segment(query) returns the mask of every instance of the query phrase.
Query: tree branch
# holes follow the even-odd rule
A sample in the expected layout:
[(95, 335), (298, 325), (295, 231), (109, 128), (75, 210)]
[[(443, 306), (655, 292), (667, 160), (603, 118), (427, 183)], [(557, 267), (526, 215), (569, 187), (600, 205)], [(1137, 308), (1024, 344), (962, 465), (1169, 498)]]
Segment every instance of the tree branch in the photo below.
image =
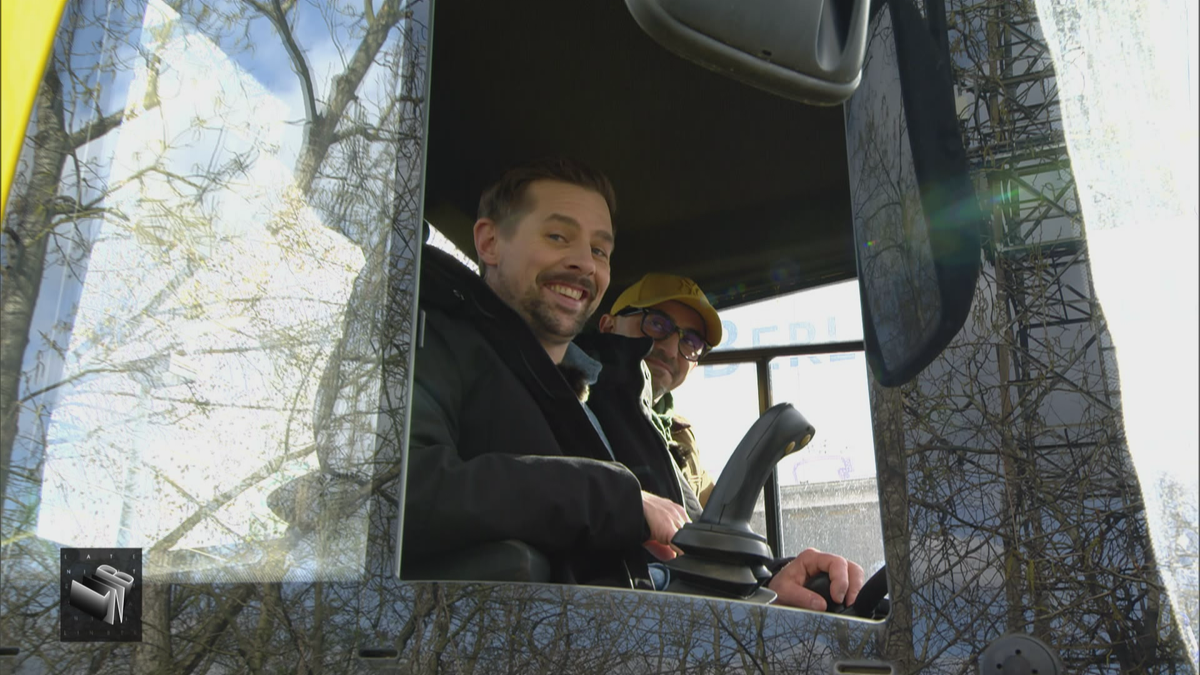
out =
[[(84, 127), (69, 135), (69, 147), (74, 150), (106, 134), (122, 124), (126, 119), (126, 110), (121, 110), (106, 116), (100, 116)], [(160, 104), (157, 82), (158, 78), (158, 65), (161, 61), (157, 54), (152, 54), (148, 68), (148, 84), (142, 107), (147, 111), (157, 108)], [(97, 101), (96, 113), (100, 113)], [(130, 118), (138, 116), (136, 112)]]
[(306, 126), (306, 134), (311, 132), (311, 127), (317, 124), (320, 118), (316, 108), (315, 96), (311, 74), (304, 54), (296, 42), (288, 24), (284, 8), (279, 0), (271, 0), (271, 6), (267, 7), (254, 0), (246, 0), (247, 4), (263, 14), (272, 24), (280, 36), (292, 62), (295, 71), (299, 79), (305, 106)]
[(122, 110), (94, 120), (89, 124), (69, 135), (69, 145), (71, 149), (76, 149), (106, 134), (122, 124), (125, 120), (126, 112)]
[(323, 123), (334, 124), (342, 118), (356, 91), (391, 29), (403, 18), (411, 17), (411, 11), (401, 11), (399, 0), (386, 0), (374, 20), (370, 24), (366, 34), (360, 43), (345, 71), (335, 79), (334, 90)]
[[(379, 127), (360, 124), (333, 133), (331, 145), (352, 137), (359, 136), (373, 142), (382, 142), (388, 140), (382, 135)], [(377, 117), (382, 123), (388, 119), (399, 104), (411, 104), (420, 107), (424, 102), (423, 97), (405, 96), (396, 96), (389, 100), (388, 107)]]
[(348, 107), (356, 97), (355, 93), (392, 29), (403, 18), (411, 17), (412, 12), (400, 9), (400, 0), (386, 0), (375, 17), (343, 73), (334, 78), (332, 92), (324, 113), (313, 127), (307, 138), (295, 171), (295, 182), (300, 192), (308, 193), (313, 181), (333, 142), (333, 133), (345, 114)]
[(190, 675), (212, 650), (221, 635), (244, 608), (254, 592), (254, 586), (250, 584), (241, 584), (232, 590), (220, 614), (211, 618), (204, 626), (199, 637), (190, 651), (181, 662), (179, 672), (185, 675)]
[(311, 449), (306, 448), (292, 452), (287, 452), (281, 457), (272, 459), (258, 470), (248, 475), (241, 481), (227, 490), (215, 496), (205, 505), (198, 509), (181, 523), (171, 532), (159, 540), (148, 552), (152, 554), (160, 553), (168, 550), (201, 521), (213, 514), (223, 506), (269, 476), (277, 472), (280, 464), (306, 454)]

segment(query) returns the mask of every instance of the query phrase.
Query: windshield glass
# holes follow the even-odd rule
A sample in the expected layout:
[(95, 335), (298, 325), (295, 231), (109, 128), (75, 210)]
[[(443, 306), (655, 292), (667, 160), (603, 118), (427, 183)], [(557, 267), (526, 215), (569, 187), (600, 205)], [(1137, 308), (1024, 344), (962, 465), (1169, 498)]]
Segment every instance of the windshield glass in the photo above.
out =
[[(395, 203), (378, 197), (392, 190), (398, 158), (388, 125), (399, 120), (403, 32), (393, 32), (359, 62), (351, 58), (365, 35), (364, 17), (302, 6), (280, 26), (251, 5), (205, 6), (195, 13), (155, 0), (138, 7), (86, 1), (69, 5), (50, 68), (65, 84), (56, 99), (35, 107), (32, 125), (48, 140), (22, 156), (7, 224), (22, 246), (4, 246), (5, 290), (29, 288), (37, 307), (27, 314), (5, 312), (4, 399), (15, 389), (20, 408), (14, 423), (4, 422), (4, 542), (7, 574), (35, 574), (42, 559), (57, 560), (57, 548), (142, 548), (147, 579), (279, 579), (288, 561), (290, 579), (361, 577), (366, 553), (367, 510), (361, 501), (333, 499), (369, 477), (380, 429), (381, 354), (374, 346), (386, 296), (386, 259)], [(305, 521), (300, 510), (336, 511), (336, 538), (315, 549), (295, 548), (292, 538)], [(299, 79), (288, 64), (291, 35), (304, 35), (308, 76)], [(353, 100), (341, 100), (328, 74), (362, 79)], [(334, 486), (311, 479), (323, 462), (347, 484)], [(319, 124), (306, 124), (317, 96), (326, 102)]]

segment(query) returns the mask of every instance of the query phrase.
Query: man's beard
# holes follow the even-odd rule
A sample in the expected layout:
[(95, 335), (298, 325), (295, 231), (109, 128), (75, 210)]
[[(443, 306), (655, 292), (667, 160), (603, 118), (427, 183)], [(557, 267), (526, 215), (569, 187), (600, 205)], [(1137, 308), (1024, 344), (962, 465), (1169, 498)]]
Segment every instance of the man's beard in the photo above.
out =
[(568, 317), (554, 308), (539, 295), (537, 291), (533, 291), (521, 299), (520, 305), (517, 309), (524, 317), (536, 335), (541, 336), (560, 338), (565, 342), (573, 339), (582, 332), (584, 326), (592, 313), (591, 308), (587, 308), (580, 314), (573, 317)]
[[(497, 268), (496, 273), (497, 283), (493, 288), (501, 298), (522, 316), (538, 338), (553, 338), (568, 342), (581, 333), (587, 321), (595, 310), (596, 304), (595, 286), (592, 280), (566, 274), (548, 275), (544, 278), (539, 275), (533, 288), (528, 290), (523, 294), (518, 295), (503, 274)], [(586, 289), (591, 303), (579, 314), (569, 317), (554, 307), (542, 297), (540, 291), (546, 284), (555, 282), (567, 284)]]

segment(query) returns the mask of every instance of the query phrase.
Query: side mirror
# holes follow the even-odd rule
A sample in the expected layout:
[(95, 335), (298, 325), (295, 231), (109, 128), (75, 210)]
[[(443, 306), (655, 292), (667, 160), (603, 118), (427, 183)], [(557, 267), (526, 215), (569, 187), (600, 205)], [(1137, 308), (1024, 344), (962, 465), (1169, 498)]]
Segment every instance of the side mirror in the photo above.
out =
[(758, 0), (750, 4), (725, 0), (626, 0), (629, 10), (642, 29), (659, 44), (682, 57), (721, 74), (784, 97), (815, 105), (838, 105), (851, 96), (858, 85), (864, 60), (870, 0)]
[(981, 228), (988, 223), (974, 189), (959, 124), (944, 27), (932, 28), (910, 0), (888, 0), (889, 12), (880, 12), (872, 21), (868, 60), (859, 92), (846, 104), (846, 132), (866, 357), (875, 379), (883, 386), (898, 386), (912, 379), (936, 358), (964, 325), (972, 304), (981, 265)]

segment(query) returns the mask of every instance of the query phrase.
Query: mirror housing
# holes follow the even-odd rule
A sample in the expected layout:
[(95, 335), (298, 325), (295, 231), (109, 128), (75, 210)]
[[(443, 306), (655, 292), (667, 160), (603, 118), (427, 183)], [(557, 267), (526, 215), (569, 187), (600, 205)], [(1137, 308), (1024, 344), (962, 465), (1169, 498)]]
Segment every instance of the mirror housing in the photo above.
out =
[(866, 48), (870, 0), (758, 0), (752, 3), (717, 0), (626, 0), (627, 7), (640, 27), (659, 44), (682, 57), (714, 71), (777, 95), (813, 105), (838, 105), (850, 97), (859, 84)]
[(989, 221), (977, 198), (960, 129), (947, 48), (910, 0), (888, 0), (888, 10), (872, 19), (871, 49), (895, 46), (895, 54), (874, 54), (865, 70), (862, 89), (846, 105), (847, 142), (851, 176), (857, 267), (862, 306), (866, 360), (876, 381), (887, 388), (904, 385), (932, 363), (958, 334), (970, 312), (981, 268), (981, 231)]

